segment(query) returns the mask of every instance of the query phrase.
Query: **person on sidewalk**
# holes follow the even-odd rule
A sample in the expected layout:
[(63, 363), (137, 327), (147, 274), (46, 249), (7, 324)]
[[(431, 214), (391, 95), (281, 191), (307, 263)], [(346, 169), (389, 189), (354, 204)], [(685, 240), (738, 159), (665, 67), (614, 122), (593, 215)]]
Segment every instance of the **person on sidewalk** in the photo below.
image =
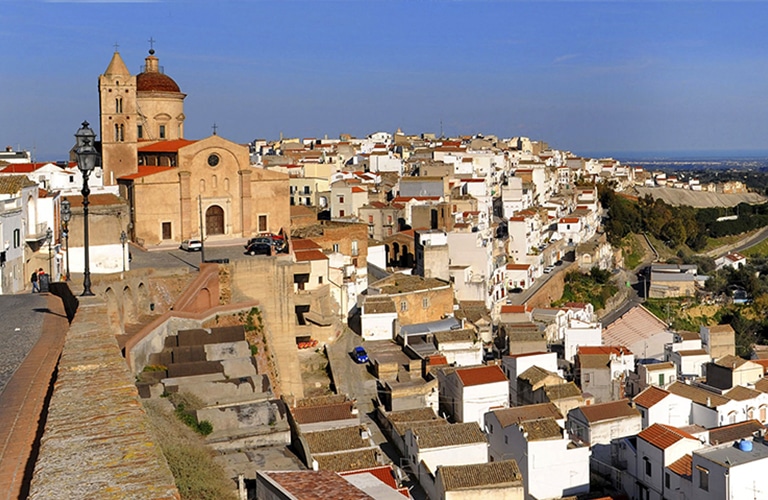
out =
[(34, 270), (31, 276), (32, 289), (32, 293), (38, 293), (40, 292), (38, 276), (38, 271)]
[(49, 291), (50, 280), (50, 276), (45, 272), (43, 268), (39, 268), (38, 273), (39, 288), (39, 292), (44, 293), (48, 293)]

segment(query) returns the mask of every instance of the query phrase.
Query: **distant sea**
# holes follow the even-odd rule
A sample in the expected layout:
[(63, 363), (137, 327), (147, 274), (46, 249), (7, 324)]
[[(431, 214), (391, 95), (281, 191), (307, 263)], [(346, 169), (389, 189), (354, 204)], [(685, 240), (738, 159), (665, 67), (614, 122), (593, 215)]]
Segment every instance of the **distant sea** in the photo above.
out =
[(584, 158), (614, 158), (623, 164), (635, 166), (642, 166), (647, 169), (674, 170), (725, 169), (768, 170), (768, 150), (713, 150), (709, 151), (673, 151), (655, 152), (651, 151), (639, 152), (577, 152)]

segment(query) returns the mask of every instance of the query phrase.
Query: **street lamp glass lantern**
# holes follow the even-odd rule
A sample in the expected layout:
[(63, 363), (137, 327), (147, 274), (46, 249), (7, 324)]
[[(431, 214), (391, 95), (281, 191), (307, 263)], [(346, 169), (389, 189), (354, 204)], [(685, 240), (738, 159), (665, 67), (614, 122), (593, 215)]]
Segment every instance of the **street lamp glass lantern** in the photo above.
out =
[(50, 244), (52, 241), (53, 232), (51, 228), (49, 227), (46, 231), (46, 241)]
[(124, 246), (127, 241), (127, 235), (125, 231), (122, 231), (120, 235), (120, 241)]
[(82, 122), (81, 127), (76, 133), (75, 136), (77, 141), (76, 146), (78, 149), (84, 146), (89, 145), (93, 146), (95, 139), (95, 134), (93, 130), (89, 127), (89, 123), (86, 121)]
[(61, 215), (62, 219), (65, 223), (70, 221), (71, 219), (71, 206), (70, 202), (66, 199), (65, 199), (61, 201)]

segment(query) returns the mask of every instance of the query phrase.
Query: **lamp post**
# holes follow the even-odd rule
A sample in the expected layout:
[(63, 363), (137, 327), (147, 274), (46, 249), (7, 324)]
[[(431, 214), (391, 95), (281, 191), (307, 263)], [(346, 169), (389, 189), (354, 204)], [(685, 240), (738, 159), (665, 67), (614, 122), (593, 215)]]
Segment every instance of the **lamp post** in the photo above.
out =
[(125, 247), (127, 240), (127, 235), (125, 231), (122, 231), (120, 235), (120, 239), (122, 247), (123, 272), (127, 271), (126, 270), (125, 248)]
[(89, 259), (89, 229), (88, 224), (89, 202), (88, 198), (90, 191), (88, 184), (88, 179), (90, 174), (95, 168), (99, 155), (94, 146), (95, 134), (89, 126), (89, 122), (85, 121), (75, 135), (77, 142), (76, 154), (78, 167), (82, 174), (83, 180), (83, 187), (81, 191), (83, 198), (84, 230), (84, 290), (81, 296), (93, 296), (94, 294), (91, 290), (91, 285)]
[(70, 268), (69, 264), (68, 241), (68, 224), (71, 219), (71, 207), (70, 203), (67, 199), (63, 199), (61, 203), (61, 217), (63, 222), (63, 226), (62, 235), (64, 237), (66, 248), (66, 271), (65, 280), (68, 281), (70, 280)]
[(52, 257), (51, 253), (52, 247), (52, 242), (53, 232), (50, 226), (46, 231), (46, 241), (48, 246), (48, 250), (49, 256), (48, 255), (49, 272), (48, 274), (50, 279), (52, 280)]

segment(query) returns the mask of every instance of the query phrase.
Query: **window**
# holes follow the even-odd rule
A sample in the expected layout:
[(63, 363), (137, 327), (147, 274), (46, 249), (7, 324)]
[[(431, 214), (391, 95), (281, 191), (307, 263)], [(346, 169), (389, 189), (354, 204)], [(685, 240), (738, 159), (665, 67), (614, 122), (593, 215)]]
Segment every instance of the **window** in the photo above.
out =
[(116, 98), (115, 101), (115, 112), (118, 113), (122, 113), (123, 111), (123, 105), (122, 98)]
[(759, 410), (759, 420), (763, 423), (767, 422), (766, 421), (766, 406), (761, 406)]
[(358, 246), (358, 242), (357, 240), (353, 240), (351, 243), (351, 255), (354, 256), (358, 255), (359, 251)]
[(318, 278), (318, 284), (323, 284), (323, 278), (324, 277), (320, 276)]
[(338, 199), (339, 203), (344, 203), (344, 196), (339, 196)]
[(669, 473), (665, 473), (665, 488), (669, 489), (670, 487), (670, 475)]
[(374, 223), (374, 219), (373, 215), (369, 215), (368, 218), (368, 222), (369, 224), (373, 224)]
[(165, 139), (166, 137), (166, 129), (165, 125), (160, 125), (159, 128), (159, 138), (161, 139)]
[(334, 243), (332, 246), (332, 250), (334, 253), (338, 253), (339, 251), (339, 245), (338, 243)]
[(387, 217), (387, 223), (391, 225), (393, 221), (392, 217), (393, 216), (389, 215)]
[(429, 307), (429, 299), (428, 297), (424, 297), (422, 300), (422, 305), (423, 309), (428, 309)]
[(659, 382), (659, 386), (663, 386), (665, 382), (665, 376), (662, 372), (658, 377)]
[(14, 248), (18, 248), (20, 246), (21, 242), (20, 233), (20, 229), (14, 229), (13, 234), (13, 244)]
[(587, 383), (586, 384), (590, 383), (590, 373), (585, 373), (583, 377), (583, 383)]
[(258, 231), (261, 232), (266, 232), (268, 227), (267, 220), (267, 215), (259, 215), (258, 218)]
[(171, 222), (162, 222), (162, 239), (164, 240), (168, 240), (172, 239), (172, 229)]
[(115, 124), (114, 127), (114, 141), (117, 142), (123, 142), (124, 140), (124, 125), (120, 124)]
[(308, 186), (304, 186), (304, 194), (310, 194), (310, 187)]
[(346, 216), (345, 215), (345, 210), (340, 210), (339, 212), (339, 216), (342, 217)]
[(645, 474), (650, 477), (652, 476), (651, 462), (650, 461), (647, 457), (643, 457), (644, 462), (645, 466)]
[(405, 301), (401, 301), (400, 305), (400, 309), (402, 312), (407, 311), (407, 302)]
[(143, 137), (143, 126), (141, 125), (137, 125), (137, 138), (142, 139)]
[(705, 491), (709, 491), (709, 472), (707, 469), (697, 465), (696, 467), (698, 474), (699, 488)]

